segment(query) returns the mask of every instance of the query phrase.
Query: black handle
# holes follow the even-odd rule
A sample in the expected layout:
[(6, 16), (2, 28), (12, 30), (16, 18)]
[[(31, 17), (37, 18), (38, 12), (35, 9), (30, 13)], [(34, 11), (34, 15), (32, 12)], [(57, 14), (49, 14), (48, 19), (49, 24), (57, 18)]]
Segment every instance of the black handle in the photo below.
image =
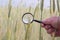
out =
[(42, 21), (34, 20), (33, 21), (40, 23), (44, 23)]

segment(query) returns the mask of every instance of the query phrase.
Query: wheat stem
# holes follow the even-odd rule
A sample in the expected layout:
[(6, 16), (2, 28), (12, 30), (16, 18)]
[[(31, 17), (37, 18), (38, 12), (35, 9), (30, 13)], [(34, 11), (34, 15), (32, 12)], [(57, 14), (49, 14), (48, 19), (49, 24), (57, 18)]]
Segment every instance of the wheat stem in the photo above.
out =
[(11, 0), (9, 0), (8, 9), (9, 9), (8, 14), (8, 19), (7, 23), (8, 21), (7, 26), (7, 40), (11, 40), (11, 31), (9, 25), (9, 21), (11, 10)]
[(59, 13), (59, 0), (57, 0), (57, 5), (58, 11)]
[[(40, 9), (41, 9), (41, 13), (40, 18), (41, 16), (40, 20), (42, 20), (42, 16), (43, 10), (44, 0), (41, 0), (41, 4)], [(41, 35), (41, 24), (40, 26), (40, 33), (39, 31), (40, 35), (40, 36), (39, 40), (43, 40), (42, 36)]]
[(55, 11), (55, 0), (53, 0), (53, 14)]

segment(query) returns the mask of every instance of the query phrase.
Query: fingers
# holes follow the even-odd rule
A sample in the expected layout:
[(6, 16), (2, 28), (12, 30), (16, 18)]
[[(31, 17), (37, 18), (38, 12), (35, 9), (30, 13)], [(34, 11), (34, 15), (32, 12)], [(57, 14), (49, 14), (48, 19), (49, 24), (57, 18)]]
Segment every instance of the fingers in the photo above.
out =
[(54, 31), (54, 29), (49, 25), (47, 25), (41, 24), (43, 28), (45, 28), (48, 34), (52, 34)]
[(60, 30), (58, 30), (54, 31), (56, 30), (49, 25), (47, 25), (41, 24), (42, 27), (46, 29), (47, 33), (51, 35), (52, 37), (54, 32), (55, 34), (54, 35), (55, 37), (59, 37), (60, 35)]
[(52, 34), (54, 31), (54, 30), (50, 25), (46, 25), (45, 28), (46, 29), (48, 34)]
[(54, 31), (55, 33), (55, 30), (51, 28), (47, 30), (48, 35), (49, 34), (53, 34)]

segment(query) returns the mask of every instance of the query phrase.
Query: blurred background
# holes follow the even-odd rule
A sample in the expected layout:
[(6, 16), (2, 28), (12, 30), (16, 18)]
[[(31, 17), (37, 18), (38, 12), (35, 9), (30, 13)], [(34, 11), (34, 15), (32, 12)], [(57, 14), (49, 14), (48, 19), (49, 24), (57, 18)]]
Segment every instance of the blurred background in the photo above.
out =
[(50, 36), (46, 31), (44, 28), (42, 28), (40, 24), (35, 22), (32, 23), (27, 25), (28, 24), (24, 24), (22, 21), (22, 17), (24, 13), (29, 12), (33, 14), (34, 15), (34, 19), (41, 20), (43, 20), (50, 17), (55, 16), (60, 16), (60, 0), (0, 0), (0, 40), (60, 40), (60, 38), (58, 37)]

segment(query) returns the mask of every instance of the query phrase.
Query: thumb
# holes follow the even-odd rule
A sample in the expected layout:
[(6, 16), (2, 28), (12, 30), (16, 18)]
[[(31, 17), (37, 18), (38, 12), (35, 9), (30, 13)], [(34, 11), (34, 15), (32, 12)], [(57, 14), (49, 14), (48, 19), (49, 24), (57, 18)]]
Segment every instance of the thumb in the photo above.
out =
[(47, 20), (43, 20), (41, 21), (45, 24), (51, 24), (51, 20), (49, 19), (45, 19)]
[[(48, 19), (42, 20), (43, 23), (41, 23), (41, 25), (43, 27), (47, 26), (47, 24), (51, 24), (51, 20), (49, 18)], [(46, 25), (45, 25), (46, 24)]]

